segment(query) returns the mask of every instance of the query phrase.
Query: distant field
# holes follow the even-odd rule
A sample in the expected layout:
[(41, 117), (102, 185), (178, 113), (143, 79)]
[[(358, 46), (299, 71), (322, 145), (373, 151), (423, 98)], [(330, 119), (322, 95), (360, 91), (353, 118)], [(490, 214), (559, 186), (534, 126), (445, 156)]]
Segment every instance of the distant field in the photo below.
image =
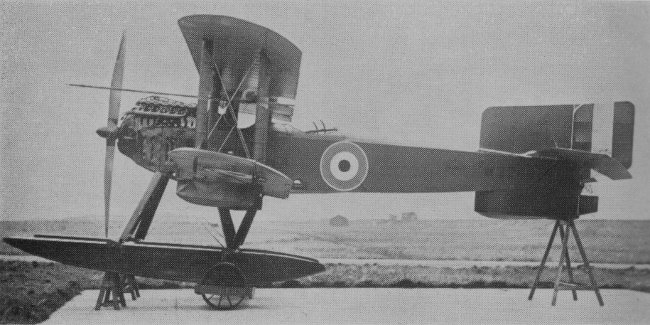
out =
[[(540, 261), (553, 225), (553, 221), (513, 221), (485, 219), (481, 220), (451, 220), (419, 221), (408, 223), (382, 223), (372, 220), (352, 221), (349, 227), (332, 227), (326, 222), (266, 222), (262, 220), (254, 222), (245, 246), (321, 258), (367, 259), (372, 258), (432, 260)], [(576, 223), (588, 255), (592, 262), (607, 263), (650, 264), (650, 221), (613, 221), (584, 219)], [(65, 220), (40, 222), (26, 221), (0, 221), (0, 237), (41, 233), (92, 236), (103, 236), (103, 225), (99, 222)], [(210, 225), (204, 222), (168, 222), (158, 223), (154, 221), (147, 240), (167, 242), (218, 245), (205, 228), (215, 233), (221, 232), (217, 225)], [(3, 243), (0, 246), (0, 254), (23, 254)], [(116, 238), (124, 224), (111, 224), (111, 235)], [(558, 239), (556, 239), (556, 249), (550, 253), (550, 261), (556, 261), (559, 256)], [(577, 249), (571, 241), (571, 252), (578, 261)]]

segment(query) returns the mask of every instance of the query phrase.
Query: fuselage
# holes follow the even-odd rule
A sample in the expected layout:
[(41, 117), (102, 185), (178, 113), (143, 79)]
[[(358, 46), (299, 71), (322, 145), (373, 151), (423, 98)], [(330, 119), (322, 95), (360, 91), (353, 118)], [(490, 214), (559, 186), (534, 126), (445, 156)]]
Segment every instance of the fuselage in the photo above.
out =
[[(529, 187), (540, 179), (555, 162), (486, 152), (470, 152), (397, 145), (349, 138), (336, 133), (326, 132), (303, 132), (287, 124), (274, 124), (270, 127), (265, 164), (283, 173), (294, 181), (293, 193), (371, 192), (394, 192), (411, 193), (510, 190)], [(151, 171), (157, 171), (167, 159), (168, 152), (179, 147), (193, 147), (196, 131), (190, 105), (186, 105), (186, 112), (176, 110), (173, 115), (170, 108), (162, 112), (139, 112), (137, 107), (123, 115), (120, 127), (122, 131), (118, 143), (119, 150), (139, 165)], [(245, 151), (235, 130), (225, 122), (211, 130), (204, 149), (218, 151), (238, 156), (245, 156)], [(251, 149), (255, 125), (240, 130), (247, 146)], [(566, 179), (568, 175), (557, 175), (557, 179)]]

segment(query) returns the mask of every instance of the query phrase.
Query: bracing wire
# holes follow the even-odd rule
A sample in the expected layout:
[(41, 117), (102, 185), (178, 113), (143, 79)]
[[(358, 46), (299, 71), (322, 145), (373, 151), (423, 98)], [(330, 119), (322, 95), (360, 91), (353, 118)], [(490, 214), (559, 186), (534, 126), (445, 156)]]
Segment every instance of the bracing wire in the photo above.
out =
[(217, 151), (217, 152), (221, 152), (221, 151), (229, 138), (232, 133), (232, 131), (237, 127), (236, 125), (232, 127), (226, 136), (224, 140), (221, 145)]
[(217, 237), (207, 226), (208, 223), (209, 225), (209, 222), (203, 218), (204, 223), (201, 224), (206, 232), (223, 248), (225, 248), (225, 247), (222, 243)]
[[(234, 98), (234, 94), (231, 98), (226, 89), (225, 84), (222, 77), (221, 73), (218, 67), (214, 61), (213, 64), (225, 95), (227, 100), (226, 108), (230, 111), (232, 117), (236, 125), (238, 123), (237, 118), (235, 115), (234, 110), (232, 106), (232, 102)], [(252, 69), (255, 64), (255, 59), (253, 59), (251, 64), (244, 75), (242, 77), (234, 93), (235, 94), (239, 91), (244, 82), (247, 78)], [(244, 138), (241, 130), (237, 127), (237, 132), (241, 143), (244, 150), (247, 158), (250, 158), (249, 150)], [(258, 56), (258, 53), (254, 54)]]

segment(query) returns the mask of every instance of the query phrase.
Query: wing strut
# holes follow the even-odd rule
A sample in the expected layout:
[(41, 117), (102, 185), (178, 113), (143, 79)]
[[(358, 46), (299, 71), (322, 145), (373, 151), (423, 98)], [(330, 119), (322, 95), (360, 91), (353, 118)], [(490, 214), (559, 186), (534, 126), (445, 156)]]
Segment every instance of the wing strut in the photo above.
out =
[(269, 65), (269, 60), (264, 50), (261, 50), (258, 55), (259, 68), (258, 77), (258, 98), (256, 108), (256, 115), (254, 141), (254, 159), (264, 164), (266, 159), (266, 154), (268, 134), (270, 128), (272, 116), (272, 111), (268, 104), (269, 93), (270, 77), (267, 70)]
[(213, 45), (213, 41), (205, 39), (202, 44), (201, 57), (199, 68), (199, 84), (196, 117), (196, 136), (195, 147), (201, 149), (206, 139), (208, 117), (209, 99), (213, 89), (213, 73), (212, 69)]

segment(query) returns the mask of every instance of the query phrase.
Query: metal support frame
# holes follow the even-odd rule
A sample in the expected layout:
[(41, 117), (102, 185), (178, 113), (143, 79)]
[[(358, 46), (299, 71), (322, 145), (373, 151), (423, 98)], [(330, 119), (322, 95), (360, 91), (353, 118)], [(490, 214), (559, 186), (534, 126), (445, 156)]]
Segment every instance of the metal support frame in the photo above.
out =
[[(577, 290), (593, 290), (600, 306), (604, 306), (603, 300), (598, 288), (593, 272), (592, 268), (589, 264), (585, 251), (577, 231), (574, 220), (570, 220), (557, 220), (554, 227), (540, 265), (533, 285), (532, 286), (528, 299), (532, 300), (536, 288), (538, 287), (540, 278), (542, 273), (556, 234), (559, 229), (562, 245), (556, 279), (555, 278), (553, 296), (551, 305), (555, 306), (557, 299), (558, 290), (572, 290), (573, 300), (577, 300)], [(587, 285), (575, 283), (568, 250), (568, 244), (570, 233), (573, 233), (574, 238), (583, 262), (583, 267), (589, 278), (590, 284)], [(566, 263), (569, 282), (562, 282), (561, 278)]]

